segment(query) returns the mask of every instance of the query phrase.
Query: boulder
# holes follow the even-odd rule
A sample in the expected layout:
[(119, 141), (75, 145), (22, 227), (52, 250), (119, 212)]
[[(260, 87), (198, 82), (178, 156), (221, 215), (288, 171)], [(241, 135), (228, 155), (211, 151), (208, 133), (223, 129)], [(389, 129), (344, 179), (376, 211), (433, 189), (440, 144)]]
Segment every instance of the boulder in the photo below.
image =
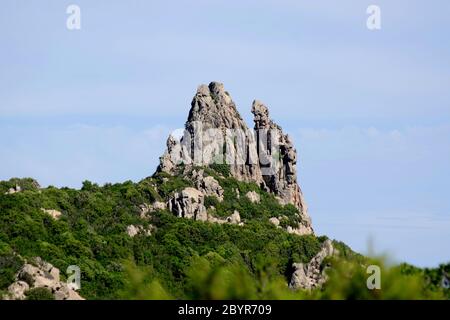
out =
[(310, 230), (310, 228), (304, 225), (299, 223), (296, 227), (288, 226), (286, 227), (286, 231), (291, 234), (294, 234), (302, 236), (303, 235), (307, 235), (311, 233)]
[(128, 236), (132, 238), (140, 234), (147, 236), (151, 236), (152, 232), (155, 228), (155, 227), (151, 225), (147, 228), (141, 225), (128, 225), (127, 228), (126, 233), (127, 231)]
[(33, 260), (34, 264), (24, 264), (17, 274), (17, 279), (23, 281), (27, 282), (33, 288), (37, 287), (54, 288), (60, 282), (60, 278), (59, 269), (55, 268), (50, 264), (44, 261), (39, 258)]
[(57, 220), (61, 217), (62, 213), (59, 211), (51, 209), (47, 209), (41, 208), (42, 211), (50, 215), (53, 219)]
[(255, 191), (250, 191), (246, 193), (246, 197), (253, 203), (259, 203), (260, 201), (260, 195)]
[(223, 201), (223, 197), (224, 191), (217, 180), (213, 177), (209, 176), (204, 177), (204, 170), (195, 170), (195, 168), (192, 172), (192, 179), (196, 188), (202, 192), (206, 196), (216, 196), (219, 201)]
[(192, 187), (184, 188), (181, 192), (176, 192), (170, 199), (168, 203), (169, 210), (173, 213), (179, 217), (194, 219), (198, 216), (203, 217), (206, 212), (206, 209), (204, 205), (204, 194), (200, 191)]
[(8, 295), (4, 298), (8, 299), (21, 300), (26, 298), (26, 292), (31, 289), (36, 288), (46, 288), (52, 293), (56, 300), (84, 300), (77, 292), (69, 287), (68, 284), (60, 280), (60, 271), (52, 265), (42, 260), (42, 259), (38, 257), (33, 259), (32, 263), (25, 263), (16, 275), (15, 282), (8, 287)]
[(16, 193), (21, 192), (21, 187), (18, 185), (16, 185), (16, 186), (9, 189), (5, 194), (12, 194)]
[(231, 215), (226, 219), (227, 221), (228, 222), (232, 224), (240, 224), (241, 222), (240, 213), (236, 210), (235, 210), (232, 215)]
[(167, 207), (166, 203), (157, 201), (156, 201), (151, 204), (150, 205), (145, 203), (139, 206), (140, 216), (142, 219), (146, 219), (150, 213), (154, 212), (158, 210), (165, 210)]
[(56, 288), (53, 293), (55, 298), (55, 300), (84, 300), (76, 291), (70, 288), (68, 284), (64, 283), (60, 283), (60, 287)]
[(245, 225), (243, 224), (245, 223), (241, 222), (241, 218), (239, 213), (236, 209), (231, 215), (225, 218), (219, 218), (212, 215), (208, 214), (207, 221), (211, 223), (226, 224), (226, 223), (231, 224), (235, 224), (241, 226)]
[(269, 220), (269, 222), (273, 224), (277, 227), (279, 227), (280, 223), (280, 220), (279, 219), (275, 217), (271, 217)]
[(29, 290), (29, 285), (24, 281), (16, 281), (8, 287), (8, 291), (7, 289), (8, 294), (5, 298), (9, 300), (24, 300), (26, 297), (25, 292)]

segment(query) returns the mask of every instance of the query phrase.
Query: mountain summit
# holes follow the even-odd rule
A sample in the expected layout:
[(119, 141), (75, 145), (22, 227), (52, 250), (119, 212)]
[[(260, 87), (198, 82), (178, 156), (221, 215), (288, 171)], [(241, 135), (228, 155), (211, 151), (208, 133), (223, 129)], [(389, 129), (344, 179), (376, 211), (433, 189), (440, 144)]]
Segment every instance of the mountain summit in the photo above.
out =
[(240, 181), (253, 182), (266, 191), (274, 194), (280, 203), (284, 205), (291, 204), (297, 208), (299, 217), (298, 227), (289, 227), (288, 232), (302, 235), (307, 234), (313, 234), (313, 230), (305, 201), (297, 179), (297, 153), (289, 136), (283, 132), (282, 128), (270, 119), (268, 107), (258, 100), (253, 101), (251, 110), (254, 116), (254, 128), (250, 129), (240, 115), (230, 95), (225, 89), (223, 84), (218, 82), (212, 82), (208, 85), (200, 85), (192, 101), (183, 136), (180, 140), (170, 135), (167, 141), (167, 149), (161, 158), (157, 171), (173, 175), (178, 173), (181, 166), (185, 171), (197, 167), (213, 165), (223, 165), (228, 167), (232, 176)]

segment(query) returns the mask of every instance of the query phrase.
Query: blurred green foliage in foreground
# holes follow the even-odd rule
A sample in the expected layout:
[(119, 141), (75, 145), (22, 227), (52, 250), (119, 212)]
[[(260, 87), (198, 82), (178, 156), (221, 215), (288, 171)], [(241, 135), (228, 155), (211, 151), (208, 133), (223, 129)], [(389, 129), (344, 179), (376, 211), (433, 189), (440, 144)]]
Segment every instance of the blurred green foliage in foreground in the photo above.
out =
[[(276, 274), (269, 264), (261, 264), (255, 277), (238, 265), (228, 264), (212, 252), (203, 257), (194, 258), (189, 268), (186, 279), (187, 297), (191, 299), (238, 299), (299, 300), (324, 299), (343, 300), (347, 299), (360, 300), (421, 300), (426, 299), (441, 300), (450, 298), (450, 290), (442, 288), (438, 283), (431, 283), (430, 275), (435, 272), (436, 276), (442, 268), (448, 269), (450, 265), (442, 266), (438, 269), (432, 269), (424, 270), (404, 264), (390, 267), (384, 266), (384, 258), (368, 259), (364, 262), (370, 265), (380, 266), (381, 276), (380, 289), (368, 289), (367, 280), (370, 275), (365, 265), (361, 265), (359, 261), (334, 258), (329, 261), (329, 267), (326, 271), (328, 279), (324, 287), (311, 290), (292, 290), (288, 286), (285, 278)], [(152, 274), (151, 269), (139, 267), (129, 261), (126, 268), (128, 286), (121, 293), (121, 299), (174, 299), (163, 288)]]

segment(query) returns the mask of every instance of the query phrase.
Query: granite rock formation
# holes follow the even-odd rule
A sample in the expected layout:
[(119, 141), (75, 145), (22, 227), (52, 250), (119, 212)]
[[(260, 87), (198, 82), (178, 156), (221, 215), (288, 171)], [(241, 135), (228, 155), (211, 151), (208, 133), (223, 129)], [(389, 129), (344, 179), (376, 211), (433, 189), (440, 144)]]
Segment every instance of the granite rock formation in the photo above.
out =
[[(205, 166), (216, 163), (229, 165), (231, 175), (240, 181), (255, 182), (263, 189), (274, 194), (281, 204), (292, 204), (298, 209), (301, 222), (297, 228), (292, 228), (291, 232), (298, 234), (312, 234), (313, 230), (307, 210), (307, 206), (297, 180), (297, 153), (289, 136), (283, 133), (283, 129), (270, 119), (268, 108), (262, 102), (255, 100), (251, 110), (254, 116), (254, 129), (249, 129), (237, 110), (232, 98), (221, 83), (212, 82), (208, 85), (200, 85), (192, 101), (183, 137), (179, 140), (171, 135), (167, 141), (167, 148), (160, 161), (157, 171), (161, 171), (171, 174), (176, 174), (178, 165), (191, 166)], [(220, 190), (214, 181), (207, 181), (210, 187), (203, 185), (204, 181), (196, 179), (196, 187), (202, 191), (204, 195), (216, 195), (221, 199)], [(184, 201), (178, 200), (169, 204), (170, 209), (179, 216), (203, 214), (204, 209), (200, 206), (192, 212), (185, 212), (177, 203), (188, 201), (187, 197)], [(196, 194), (193, 198), (200, 198)], [(181, 193), (178, 197), (184, 197)]]
[(56, 300), (85, 300), (68, 284), (60, 280), (60, 270), (48, 263), (38, 257), (33, 259), (32, 263), (25, 263), (16, 275), (15, 281), (8, 288), (7, 295), (3, 297), (3, 299), (10, 300), (24, 300), (28, 291), (35, 288), (45, 288), (51, 292)]
[(291, 279), (289, 286), (293, 289), (311, 289), (322, 286), (326, 282), (327, 278), (325, 272), (325, 268), (322, 266), (324, 259), (337, 253), (332, 244), (331, 240), (326, 240), (323, 244), (321, 250), (313, 258), (308, 264), (298, 263), (293, 263), (294, 272)]

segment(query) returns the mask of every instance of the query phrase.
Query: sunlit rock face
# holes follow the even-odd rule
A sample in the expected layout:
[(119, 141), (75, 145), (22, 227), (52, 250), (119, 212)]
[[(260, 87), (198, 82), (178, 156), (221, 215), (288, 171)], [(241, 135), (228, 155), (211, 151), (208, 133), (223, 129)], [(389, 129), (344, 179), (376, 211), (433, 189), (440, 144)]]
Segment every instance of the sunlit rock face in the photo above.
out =
[(167, 149), (160, 159), (160, 164), (157, 170), (175, 175), (178, 165), (183, 164), (187, 166), (207, 166), (213, 164), (227, 164), (233, 177), (241, 181), (254, 182), (268, 192), (273, 193), (282, 204), (293, 204), (299, 211), (301, 222), (297, 229), (299, 234), (312, 234), (313, 232), (305, 201), (297, 180), (297, 153), (288, 135), (284, 134), (282, 128), (270, 119), (268, 107), (258, 100), (254, 101), (251, 110), (254, 116), (254, 128), (250, 129), (240, 115), (230, 95), (224, 88), (223, 84), (216, 82), (212, 82), (208, 85), (200, 85), (192, 101), (183, 136), (179, 140), (171, 135), (167, 141)]

